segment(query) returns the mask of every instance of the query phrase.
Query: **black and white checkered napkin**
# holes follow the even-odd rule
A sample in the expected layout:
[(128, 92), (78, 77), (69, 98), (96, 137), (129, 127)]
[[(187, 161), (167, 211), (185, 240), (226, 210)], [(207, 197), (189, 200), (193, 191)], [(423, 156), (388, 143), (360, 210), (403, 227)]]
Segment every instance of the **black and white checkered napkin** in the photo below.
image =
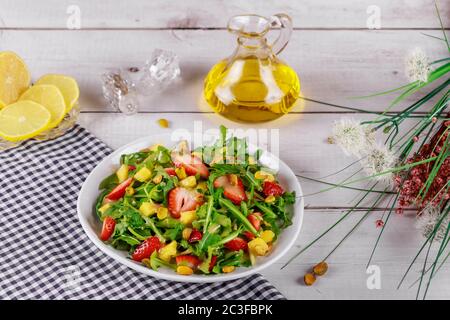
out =
[(142, 274), (122, 265), (98, 250), (85, 234), (77, 218), (76, 203), (79, 190), (86, 177), (99, 161), (111, 152), (110, 148), (78, 125), (63, 136), (51, 141), (37, 143), (31, 140), (16, 148), (0, 152), (0, 299), (283, 299), (282, 294), (260, 275), (254, 275), (243, 279), (227, 282), (207, 284), (180, 283), (161, 280)]

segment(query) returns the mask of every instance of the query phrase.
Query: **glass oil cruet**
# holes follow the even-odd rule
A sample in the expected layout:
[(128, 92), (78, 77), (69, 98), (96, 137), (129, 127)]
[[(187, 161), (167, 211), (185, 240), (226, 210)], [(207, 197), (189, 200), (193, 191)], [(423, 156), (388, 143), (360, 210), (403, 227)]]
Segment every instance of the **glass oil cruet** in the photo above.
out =
[[(256, 15), (242, 15), (231, 18), (228, 24), (228, 31), (237, 35), (238, 46), (231, 56), (219, 62), (209, 71), (204, 84), (204, 96), (209, 105), (218, 113), (232, 120), (242, 122), (261, 122), (273, 120), (289, 112), (300, 95), (300, 83), (296, 72), (276, 57), (286, 46), (293, 30), (291, 18), (285, 14), (278, 14), (268, 18)], [(279, 37), (270, 45), (265, 36), (273, 28), (280, 29)]]

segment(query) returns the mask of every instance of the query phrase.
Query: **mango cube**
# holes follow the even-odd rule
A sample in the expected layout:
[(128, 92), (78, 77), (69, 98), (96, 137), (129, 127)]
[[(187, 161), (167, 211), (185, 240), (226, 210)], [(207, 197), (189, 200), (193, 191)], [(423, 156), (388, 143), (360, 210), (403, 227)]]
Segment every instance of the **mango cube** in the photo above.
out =
[(177, 253), (177, 249), (176, 251), (177, 246), (177, 242), (174, 240), (159, 250), (159, 258), (163, 260), (164, 261), (169, 262), (173, 256), (174, 257)]
[(190, 211), (187, 211), (181, 212), (180, 217), (180, 222), (186, 225), (190, 225), (197, 217), (196, 215), (196, 211), (194, 210)]
[(140, 169), (134, 176), (135, 179), (140, 182), (144, 182), (150, 179), (152, 174), (151, 170), (145, 167), (144, 167)]
[(269, 248), (267, 244), (263, 239), (259, 238), (255, 238), (248, 243), (248, 247), (250, 252), (257, 256), (263, 256), (267, 254), (269, 250)]
[(266, 230), (262, 232), (260, 237), (267, 243), (271, 243), (273, 240), (275, 236), (274, 232), (270, 230)]
[(140, 213), (145, 216), (148, 217), (156, 213), (157, 213), (158, 207), (154, 204), (150, 202), (143, 202), (139, 208)]
[(128, 174), (129, 170), (128, 165), (122, 164), (118, 170), (116, 172), (117, 177), (119, 182), (120, 183), (124, 181), (128, 178)]
[(196, 185), (197, 184), (195, 176), (190, 176), (180, 181), (180, 186), (184, 187), (185, 188), (194, 188)]
[(100, 213), (104, 214), (111, 206), (111, 204), (109, 203), (107, 203), (105, 204), (98, 209)]

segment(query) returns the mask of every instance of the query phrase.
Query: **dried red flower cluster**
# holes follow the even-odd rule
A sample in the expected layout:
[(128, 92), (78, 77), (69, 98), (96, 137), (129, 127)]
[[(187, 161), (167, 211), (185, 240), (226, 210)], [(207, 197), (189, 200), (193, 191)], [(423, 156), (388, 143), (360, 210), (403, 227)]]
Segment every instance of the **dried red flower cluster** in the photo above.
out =
[[(438, 206), (443, 198), (446, 200), (450, 199), (450, 190), (446, 186), (450, 178), (450, 159), (448, 156), (444, 161), (424, 198), (418, 196), (427, 180), (433, 168), (435, 161), (415, 166), (405, 174), (401, 174), (395, 177), (395, 183), (400, 193), (398, 203), (397, 213), (402, 213), (405, 208), (415, 205), (421, 209), (430, 204), (434, 206)], [(407, 160), (407, 163), (413, 163), (431, 158), (439, 155), (443, 148), (444, 144), (448, 143), (447, 138), (449, 134), (450, 121), (446, 121), (431, 139), (429, 143), (423, 145), (421, 149), (412, 157)]]

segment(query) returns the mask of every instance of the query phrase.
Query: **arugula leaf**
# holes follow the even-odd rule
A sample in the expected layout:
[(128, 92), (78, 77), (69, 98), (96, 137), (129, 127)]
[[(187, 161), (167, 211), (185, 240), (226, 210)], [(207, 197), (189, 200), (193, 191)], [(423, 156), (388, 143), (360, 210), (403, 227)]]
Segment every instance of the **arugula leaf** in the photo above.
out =
[(182, 237), (181, 236), (182, 230), (184, 229), (184, 225), (180, 223), (173, 228), (167, 229), (164, 233), (164, 237), (169, 239), (172, 240), (177, 240)]
[(248, 231), (252, 232), (255, 236), (259, 236), (259, 233), (253, 226), (250, 222), (239, 210), (230, 200), (221, 198), (219, 201), (220, 205), (228, 209), (228, 211), (232, 213), (244, 226)]
[(109, 176), (102, 180), (98, 188), (100, 190), (108, 189), (112, 189), (119, 183), (118, 178), (115, 172)]
[(128, 224), (133, 228), (138, 228), (142, 227), (145, 223), (144, 219), (141, 216), (138, 212), (130, 208), (125, 208), (124, 212), (123, 210), (123, 215), (125, 218)]
[(208, 229), (203, 235), (203, 236), (198, 245), (199, 249), (203, 251), (209, 247), (221, 241), (221, 237), (216, 233), (220, 230), (220, 225), (216, 224), (218, 225), (211, 225)]
[(244, 253), (241, 249), (240, 251), (230, 252), (226, 254), (225, 255), (222, 259), (218, 259), (216, 265), (213, 269), (214, 274), (215, 273), (221, 273), (222, 271), (222, 267), (227, 266), (237, 266), (235, 267), (243, 266), (247, 267), (251, 265), (251, 263), (248, 257)]
[(123, 235), (113, 240), (116, 241), (122, 241), (126, 243), (131, 246), (135, 246), (140, 244), (140, 242), (142, 242), (137, 239), (130, 236), (124, 235)]

